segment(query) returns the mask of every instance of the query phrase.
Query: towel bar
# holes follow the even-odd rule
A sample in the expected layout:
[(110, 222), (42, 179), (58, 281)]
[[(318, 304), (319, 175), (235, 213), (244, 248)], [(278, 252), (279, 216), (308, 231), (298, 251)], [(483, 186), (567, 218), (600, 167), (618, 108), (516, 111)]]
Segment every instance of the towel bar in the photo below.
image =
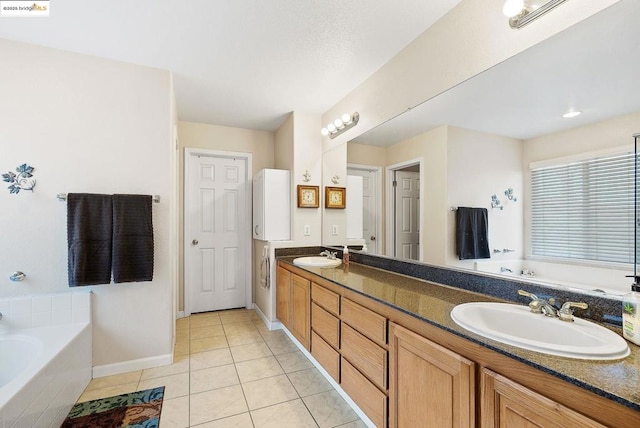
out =
[[(62, 201), (66, 201), (67, 197), (67, 194), (63, 193), (59, 193), (61, 194), (57, 194), (57, 196), (58, 200)], [(158, 195), (153, 195), (153, 199), (152, 197), (153, 202), (158, 203), (160, 202), (160, 196)]]

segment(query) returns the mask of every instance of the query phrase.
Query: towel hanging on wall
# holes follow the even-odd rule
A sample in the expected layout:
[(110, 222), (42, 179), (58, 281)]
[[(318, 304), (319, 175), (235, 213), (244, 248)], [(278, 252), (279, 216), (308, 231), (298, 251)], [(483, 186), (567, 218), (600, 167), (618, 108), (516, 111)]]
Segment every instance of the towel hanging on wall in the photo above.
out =
[(71, 194), (67, 196), (68, 276), (69, 286), (73, 287), (78, 286), (110, 283), (112, 258), (112, 195), (90, 194)]
[(154, 244), (152, 220), (152, 197), (148, 195), (122, 195), (114, 194), (113, 199), (113, 279), (115, 283), (145, 281), (153, 280), (154, 254)]
[(458, 207), (456, 214), (456, 248), (457, 254), (460, 260), (489, 258), (491, 257), (488, 240), (488, 212), (486, 208), (480, 208)]

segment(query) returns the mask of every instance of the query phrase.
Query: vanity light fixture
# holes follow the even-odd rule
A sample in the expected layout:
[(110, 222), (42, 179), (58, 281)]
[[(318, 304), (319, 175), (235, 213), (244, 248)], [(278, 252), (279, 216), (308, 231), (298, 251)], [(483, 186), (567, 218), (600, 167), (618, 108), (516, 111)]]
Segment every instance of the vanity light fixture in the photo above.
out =
[(329, 124), (325, 127), (321, 129), (321, 134), (324, 136), (328, 136), (333, 139), (342, 133), (351, 128), (357, 124), (359, 120), (359, 114), (360, 113), (356, 112), (352, 114), (344, 114), (333, 122)]
[(509, 18), (509, 23), (512, 28), (519, 29), (559, 5), (565, 2), (567, 0), (550, 0), (543, 3), (535, 0), (506, 0), (503, 6), (503, 14)]
[(583, 113), (580, 111), (570, 111), (562, 115), (563, 118), (571, 118), (579, 116), (579, 115)]

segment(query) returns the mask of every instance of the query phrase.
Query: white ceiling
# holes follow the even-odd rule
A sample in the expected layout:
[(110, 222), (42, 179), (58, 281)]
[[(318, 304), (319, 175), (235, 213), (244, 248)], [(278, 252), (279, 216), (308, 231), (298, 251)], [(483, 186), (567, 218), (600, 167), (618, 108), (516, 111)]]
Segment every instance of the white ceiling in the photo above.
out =
[(323, 114), (457, 4), (461, 0), (404, 0), (397, 2), (385, 0), (124, 0), (98, 1), (76, 0), (53, 1), (50, 5), (50, 16), (45, 18), (1, 18), (0, 37), (173, 71), (178, 111), (181, 120), (275, 131), (290, 110)]
[[(623, 0), (601, 12), (545, 41), (428, 101), (356, 138), (352, 142), (381, 146), (388, 146), (445, 124), (524, 140), (604, 120), (609, 118), (640, 111), (640, 0)], [(572, 119), (565, 119), (560, 116), (570, 110), (579, 110), (584, 114)]]

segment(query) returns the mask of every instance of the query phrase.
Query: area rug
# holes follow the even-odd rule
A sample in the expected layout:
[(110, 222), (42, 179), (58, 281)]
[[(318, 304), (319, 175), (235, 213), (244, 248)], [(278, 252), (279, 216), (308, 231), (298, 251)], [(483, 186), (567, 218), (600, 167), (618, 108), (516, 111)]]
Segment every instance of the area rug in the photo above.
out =
[(164, 391), (164, 386), (156, 388), (75, 404), (60, 428), (155, 428), (159, 426), (160, 416)]

